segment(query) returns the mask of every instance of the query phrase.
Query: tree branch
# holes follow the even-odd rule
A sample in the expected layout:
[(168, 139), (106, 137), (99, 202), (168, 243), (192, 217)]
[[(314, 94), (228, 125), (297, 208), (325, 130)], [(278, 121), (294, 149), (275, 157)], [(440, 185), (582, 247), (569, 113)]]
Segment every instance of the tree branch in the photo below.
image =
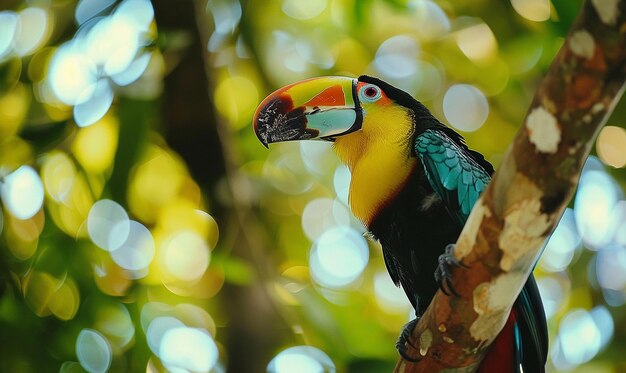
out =
[(545, 242), (553, 230), (575, 190), (582, 167), (597, 134), (622, 94), (626, 75), (626, 6), (623, 0), (587, 0), (563, 45), (538, 89), (521, 128), (491, 183), (475, 206), (457, 243), (455, 256), (471, 269), (457, 268), (453, 274), (453, 286), (461, 295), (449, 297), (439, 291), (412, 333), (409, 353), (422, 358), (417, 364), (400, 359), (395, 372), (434, 372), (447, 369), (469, 372), (475, 370), (504, 325), (515, 300), (531, 272)]

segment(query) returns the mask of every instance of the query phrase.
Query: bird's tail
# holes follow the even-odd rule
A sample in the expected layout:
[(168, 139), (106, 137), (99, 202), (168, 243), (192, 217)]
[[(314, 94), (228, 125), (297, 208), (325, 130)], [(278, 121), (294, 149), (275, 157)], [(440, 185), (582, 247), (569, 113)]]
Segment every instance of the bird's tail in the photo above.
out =
[(514, 308), (510, 314), (504, 327), (491, 346), (486, 356), (479, 367), (476, 373), (491, 373), (495, 372), (502, 373), (516, 373), (520, 371), (520, 357), (517, 348), (519, 340), (519, 334), (517, 330), (516, 313)]

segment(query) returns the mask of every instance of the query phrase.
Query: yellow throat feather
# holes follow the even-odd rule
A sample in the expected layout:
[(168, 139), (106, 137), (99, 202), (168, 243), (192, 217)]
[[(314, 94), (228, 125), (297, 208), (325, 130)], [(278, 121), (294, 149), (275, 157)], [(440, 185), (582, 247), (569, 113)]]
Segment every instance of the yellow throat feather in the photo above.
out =
[(339, 137), (335, 140), (334, 149), (343, 163), (347, 165), (351, 172), (352, 176), (350, 187), (349, 202), (354, 215), (369, 227), (376, 215), (397, 193), (406, 182), (417, 164), (417, 159), (411, 156), (411, 141), (414, 130), (413, 119), (408, 109), (394, 103), (390, 100), (380, 101), (373, 104), (363, 105), (364, 113), (362, 129), (347, 135)]

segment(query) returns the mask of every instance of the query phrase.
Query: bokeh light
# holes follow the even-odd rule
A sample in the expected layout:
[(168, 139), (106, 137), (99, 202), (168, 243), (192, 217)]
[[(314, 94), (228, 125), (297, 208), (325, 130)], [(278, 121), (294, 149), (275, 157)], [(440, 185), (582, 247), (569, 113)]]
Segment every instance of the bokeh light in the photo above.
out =
[(578, 233), (573, 210), (568, 207), (564, 213), (554, 232), (550, 237), (539, 263), (546, 271), (556, 272), (565, 270), (570, 264), (576, 252), (580, 247), (581, 239)]
[(118, 249), (127, 241), (130, 231), (130, 221), (127, 213), (123, 207), (114, 201), (106, 199), (95, 202), (90, 210), (87, 221), (87, 227), (91, 240), (102, 249), (109, 251), (113, 251)]
[(183, 186), (185, 182), (186, 173), (185, 166), (178, 156), (170, 153), (159, 147), (154, 145), (148, 148), (143, 157), (133, 171), (132, 178), (132, 182), (129, 187), (129, 202), (130, 212), (145, 222), (149, 223), (154, 222), (162, 208), (170, 201), (174, 200)]
[(351, 178), (351, 174), (349, 169), (344, 165), (339, 165), (335, 170), (333, 180), (334, 189), (338, 199), (345, 205), (349, 205), (349, 190)]
[(126, 0), (121, 2), (114, 14), (115, 17), (126, 18), (126, 22), (132, 25), (133, 32), (139, 34), (141, 39), (141, 32), (148, 32), (154, 18), (154, 10), (150, 0)]
[(113, 162), (118, 139), (118, 124), (116, 119), (111, 116), (106, 116), (89, 127), (81, 129), (77, 134), (75, 140), (72, 145), (72, 151), (77, 160), (83, 168), (96, 174), (103, 173), (109, 169)]
[(443, 99), (443, 111), (446, 118), (452, 126), (462, 131), (470, 132), (475, 131), (481, 127), (485, 122), (489, 113), (489, 105), (486, 98), (482, 92), (472, 85), (464, 84), (456, 84), (448, 88)]
[[(180, 328), (186, 326), (181, 321), (174, 317), (170, 316), (159, 316), (151, 320), (145, 330), (147, 342), (152, 352), (158, 356), (161, 350), (161, 345), (163, 338), (167, 331), (176, 328)], [(144, 311), (142, 311), (142, 316), (144, 316)]]
[(562, 307), (565, 295), (569, 289), (564, 289), (563, 285), (558, 279), (551, 277), (543, 277), (536, 280), (541, 296), (546, 316), (549, 319), (553, 317)]
[(590, 314), (594, 322), (600, 333), (600, 348), (602, 349), (610, 343), (614, 335), (615, 329), (615, 323), (611, 314), (607, 307), (600, 305), (593, 308), (590, 312)]
[[(309, 71), (310, 67), (306, 60), (297, 50), (298, 40), (289, 33), (281, 30), (277, 30), (272, 32), (272, 44), (270, 47), (275, 53), (269, 53), (267, 57), (268, 59), (267, 63), (270, 65), (280, 66), (279, 70), (284, 70), (279, 74), (275, 72), (277, 79), (286, 79), (297, 80), (297, 77)], [(287, 76), (282, 77), (283, 74)]]
[[(580, 181), (574, 204), (574, 213), (578, 230), (584, 241), (593, 249), (598, 249), (610, 242), (615, 228), (615, 224), (612, 220), (613, 214), (613, 210), (618, 201), (620, 194), (612, 178), (603, 170), (593, 169), (593, 166), (584, 168)], [(590, 158), (587, 164), (598, 162), (596, 158)]]
[(626, 247), (617, 245), (608, 245), (599, 250), (595, 265), (595, 271), (598, 283), (602, 288), (609, 304), (613, 306), (620, 306), (626, 303)]
[(548, 20), (550, 17), (550, 11), (551, 5), (549, 0), (510, 0), (514, 10), (521, 16), (531, 21), (540, 22)]
[(18, 21), (14, 37), (14, 49), (17, 54), (21, 56), (27, 55), (32, 53), (40, 46), (45, 43), (50, 34), (52, 17), (45, 9), (37, 7), (28, 7), (18, 13)]
[(613, 242), (621, 246), (626, 247), (626, 200), (620, 200), (617, 204), (613, 210), (612, 218), (615, 228), (615, 233), (613, 238)]
[(304, 373), (323, 372), (335, 372), (336, 368), (332, 360), (321, 350), (311, 346), (295, 346), (286, 349), (277, 354), (270, 362), (266, 370), (270, 373), (288, 373), (296, 371)]
[(59, 373), (80, 373), (85, 371), (86, 370), (81, 367), (80, 363), (73, 361), (65, 361), (61, 366), (59, 370)]
[(108, 82), (104, 80), (99, 80), (95, 85), (88, 99), (75, 105), (73, 111), (75, 121), (78, 126), (82, 127), (90, 125), (96, 122), (106, 114), (110, 107), (113, 101), (113, 92)]
[(418, 66), (417, 62), (420, 52), (419, 46), (414, 39), (407, 35), (398, 35), (384, 41), (377, 50), (374, 64), (378, 72), (387, 78), (396, 79), (401, 79), (410, 77), (416, 75)]
[(290, 143), (280, 144), (280, 148), (275, 152), (270, 152), (267, 160), (263, 166), (263, 178), (268, 180), (273, 187), (284, 193), (292, 195), (298, 195), (310, 189), (313, 185), (313, 179), (305, 174), (306, 168), (302, 159), (299, 155), (300, 151), (297, 143), (294, 142)]
[(215, 336), (217, 329), (215, 322), (210, 314), (204, 309), (196, 305), (185, 303), (179, 303), (174, 307), (174, 311), (187, 326), (202, 329), (209, 332), (211, 336)]
[(9, 11), (2, 11), (0, 14), (0, 61), (11, 52), (14, 42), (14, 37), (18, 23), (18, 19), (17, 15), (13, 12)]
[(28, 305), (34, 313), (41, 317), (52, 315), (61, 320), (70, 320), (75, 316), (80, 304), (80, 297), (77, 285), (71, 277), (57, 278), (49, 273), (42, 271), (34, 271), (24, 278), (24, 297)]
[(210, 256), (210, 252), (208, 247), (202, 238), (196, 233), (192, 231), (182, 231), (174, 234), (166, 240), (161, 249), (163, 265), (173, 277), (179, 280), (186, 281), (197, 281), (205, 272), (209, 264)]
[(613, 321), (609, 312), (604, 307), (600, 306), (590, 312), (580, 309), (575, 309), (571, 311), (563, 318), (559, 327), (559, 332), (557, 345), (552, 354), (553, 360), (558, 369), (568, 369), (586, 362), (592, 359), (610, 340), (613, 334)]
[(96, 331), (91, 329), (82, 329), (76, 340), (76, 354), (83, 369), (90, 373), (104, 373), (109, 369), (112, 359), (112, 351), (109, 343), (106, 338)]
[(604, 126), (598, 136), (596, 142), (596, 150), (600, 159), (603, 163), (616, 168), (620, 168), (626, 166), (626, 129), (615, 126)]
[(55, 291), (54, 291), (48, 301), (47, 307), (54, 316), (61, 320), (69, 320), (73, 319), (79, 309), (80, 301), (80, 297), (78, 287), (75, 282), (71, 277), (67, 277), (58, 281)]
[(43, 230), (45, 223), (45, 218), (42, 210), (41, 210), (31, 218), (23, 220), (9, 215), (6, 221), (6, 231), (7, 245), (10, 252), (14, 257), (20, 260), (26, 260), (32, 258), (37, 251), (40, 236)]
[(76, 11), (76, 19), (83, 24), (73, 39), (60, 46), (55, 53), (51, 61), (48, 74), (48, 81), (52, 92), (56, 98), (65, 104), (73, 106), (73, 115), (77, 125), (81, 127), (88, 126), (98, 121), (108, 112), (114, 99), (114, 88), (111, 84), (111, 80), (125, 86), (138, 79), (146, 69), (150, 60), (150, 53), (141, 53), (142, 49), (148, 42), (150, 28), (154, 15), (153, 7), (147, 0), (125, 0), (109, 15), (102, 17), (93, 17), (109, 7), (110, 3), (106, 2), (98, 5), (83, 1)]
[(410, 303), (406, 297), (405, 293), (402, 288), (395, 285), (386, 271), (376, 272), (374, 279), (374, 292), (378, 306), (385, 311), (391, 313), (406, 314), (411, 308)]
[(67, 154), (62, 152), (51, 152), (46, 158), (41, 170), (43, 182), (47, 193), (52, 199), (58, 202), (66, 202), (70, 196), (76, 177), (76, 169), (73, 162)]
[(283, 0), (282, 10), (289, 16), (299, 20), (306, 20), (314, 18), (321, 14), (327, 6), (328, 0), (313, 0), (309, 1), (289, 0)]
[(470, 59), (476, 61), (485, 60), (495, 56), (497, 51), (497, 44), (495, 36), (487, 24), (483, 23), (479, 23), (465, 28), (456, 33), (456, 39), (459, 47), (464, 54)]
[(118, 302), (117, 302), (97, 307), (98, 308), (97, 320), (94, 326), (96, 330), (100, 331), (112, 345), (119, 349), (125, 349), (129, 347), (135, 335), (135, 328), (129, 312), (125, 305)]
[(80, 25), (91, 19), (99, 14), (103, 13), (107, 9), (111, 7), (115, 2), (115, 0), (80, 0), (77, 5), (75, 11), (75, 16), (76, 22)]
[[(0, 96), (0, 134), (5, 142), (6, 146), (10, 146), (13, 151), (9, 154), (3, 156), (5, 167), (16, 167), (24, 163), (28, 158), (28, 153), (32, 150), (29, 144), (17, 137), (12, 136), (20, 130), (27, 115), (30, 103), (30, 93), (25, 85), (18, 83), (20, 69), (18, 66), (13, 73), (9, 68), (7, 74), (8, 85), (15, 84), (12, 89)], [(15, 82), (11, 82), (14, 78)]]
[(247, 124), (252, 116), (259, 100), (257, 88), (251, 80), (242, 76), (224, 79), (216, 88), (215, 93), (216, 106), (222, 115), (239, 128)]
[(195, 372), (209, 372), (216, 365), (219, 353), (216, 344), (210, 335), (204, 330), (196, 328), (182, 327), (176, 327), (167, 330), (163, 335), (160, 344), (159, 351), (159, 355), (165, 366), (170, 370), (183, 370)]
[(420, 26), (415, 30), (423, 40), (432, 40), (443, 36), (450, 31), (451, 26), (449, 18), (443, 10), (437, 3), (430, 0), (414, 0), (409, 2), (410, 9), (414, 10), (416, 18), (415, 24)]
[(131, 287), (134, 283), (125, 270), (119, 266), (108, 256), (103, 255), (98, 262), (93, 264), (93, 276), (95, 283), (99, 290), (108, 295), (113, 296), (122, 296), (127, 295)]
[(349, 285), (359, 277), (365, 268), (369, 260), (369, 252), (367, 244), (363, 236), (354, 229), (347, 226), (337, 226), (326, 231), (316, 240), (310, 254), (309, 263), (312, 277), (317, 283), (330, 288), (340, 288)]
[(302, 215), (302, 227), (307, 237), (312, 240), (316, 239), (330, 228), (337, 226), (349, 225), (351, 214), (346, 206), (337, 200), (328, 198), (319, 198), (311, 201), (305, 206)]
[(300, 155), (305, 166), (306, 166), (307, 170), (318, 175), (323, 176), (327, 172), (328, 168), (337, 163), (336, 157), (331, 150), (332, 144), (328, 142), (320, 141), (299, 141), (300, 151)]
[(22, 166), (17, 169), (5, 177), (0, 183), (2, 200), (7, 210), (14, 216), (19, 219), (29, 219), (41, 209), (44, 197), (44, 189), (42, 181), (36, 171), (31, 166)]
[(52, 91), (59, 100), (68, 105), (78, 104), (87, 100), (91, 97), (97, 80), (96, 71), (96, 65), (85, 55), (81, 51), (77, 42), (70, 42), (58, 48), (50, 63), (49, 70), (50, 84)]
[(229, 0), (212, 0), (207, 2), (207, 10), (209, 10), (214, 22), (215, 34), (224, 35), (231, 34), (240, 21), (242, 14), (241, 4), (237, 1)]
[(110, 17), (106, 17), (95, 24), (85, 35), (84, 46), (81, 45), (87, 58), (97, 66), (103, 69), (103, 73), (109, 76), (124, 71), (130, 64), (138, 50), (140, 41), (138, 33), (134, 30), (134, 23), (131, 18), (123, 13), (117, 13)]
[(145, 272), (153, 259), (155, 254), (155, 244), (151, 232), (142, 224), (134, 220), (130, 220), (128, 234), (125, 241), (118, 248), (113, 250), (110, 254), (113, 260), (121, 267), (133, 272), (135, 278), (140, 278), (148, 274)]
[(127, 68), (124, 70), (111, 75), (111, 79), (119, 86), (126, 86), (134, 82), (140, 78), (147, 70), (153, 56), (150, 52), (142, 54), (129, 64)]

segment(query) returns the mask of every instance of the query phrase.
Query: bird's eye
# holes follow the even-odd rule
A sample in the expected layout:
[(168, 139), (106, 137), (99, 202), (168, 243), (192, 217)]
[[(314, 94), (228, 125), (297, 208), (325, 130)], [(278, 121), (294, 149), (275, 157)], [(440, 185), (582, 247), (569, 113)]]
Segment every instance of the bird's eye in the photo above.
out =
[(359, 92), (359, 97), (362, 101), (369, 102), (373, 102), (379, 99), (382, 95), (380, 88), (374, 85), (370, 84), (363, 86)]

